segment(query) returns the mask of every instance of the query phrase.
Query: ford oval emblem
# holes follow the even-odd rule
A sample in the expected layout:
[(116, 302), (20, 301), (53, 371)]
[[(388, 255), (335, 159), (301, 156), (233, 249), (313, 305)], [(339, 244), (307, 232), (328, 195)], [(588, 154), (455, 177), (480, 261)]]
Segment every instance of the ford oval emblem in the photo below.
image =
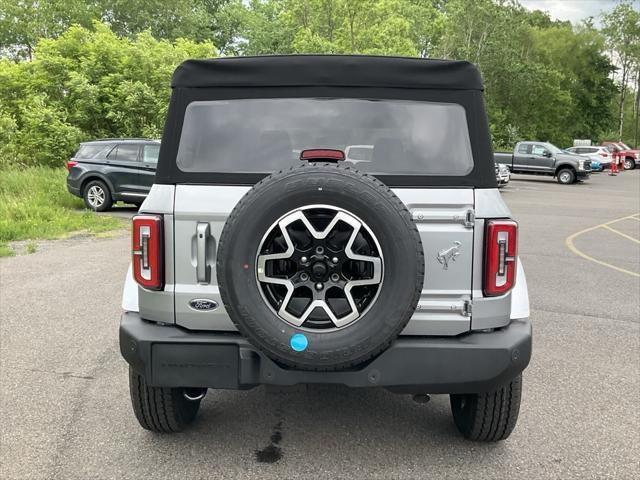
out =
[(190, 308), (197, 311), (211, 311), (217, 308), (218, 304), (216, 301), (208, 299), (194, 299), (189, 302)]

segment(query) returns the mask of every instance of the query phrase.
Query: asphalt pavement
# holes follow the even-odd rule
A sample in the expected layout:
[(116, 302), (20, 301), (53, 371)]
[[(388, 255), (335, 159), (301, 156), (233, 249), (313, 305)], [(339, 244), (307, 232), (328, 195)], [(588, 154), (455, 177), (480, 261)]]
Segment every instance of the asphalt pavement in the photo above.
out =
[(535, 479), (556, 478), (637, 478), (640, 474), (640, 241), (640, 170), (613, 177), (600, 173), (580, 185), (562, 186), (545, 177), (517, 176), (502, 194), (520, 225), (520, 253), (529, 285), (535, 334), (533, 360), (524, 375), (523, 403), (517, 428), (508, 440), (495, 445), (463, 441), (453, 426), (447, 396), (434, 396), (427, 404), (381, 390), (356, 390), (327, 386), (280, 391), (258, 388), (247, 392), (209, 391), (196, 424), (182, 434), (156, 435), (140, 429), (130, 409), (126, 364), (120, 357), (117, 338), (121, 291), (129, 259), (129, 239), (125, 234), (110, 238), (82, 238), (51, 245), (34, 254), (0, 259), (0, 479), (71, 479), (358, 478), (511, 478)]

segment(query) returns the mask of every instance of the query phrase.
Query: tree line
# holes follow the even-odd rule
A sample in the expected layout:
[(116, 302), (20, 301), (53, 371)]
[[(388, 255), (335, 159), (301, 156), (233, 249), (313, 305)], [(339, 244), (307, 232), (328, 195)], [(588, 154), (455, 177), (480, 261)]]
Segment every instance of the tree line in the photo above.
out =
[(251, 0), (47, 0), (0, 0), (0, 165), (62, 165), (80, 141), (113, 136), (160, 136), (169, 97), (169, 83), (172, 70), (184, 59), (218, 56), (300, 53), (349, 53), (465, 59), (478, 65), (485, 81), (487, 109), (495, 148), (509, 148), (520, 139), (544, 140), (568, 147), (575, 138), (620, 139), (637, 146), (640, 79), (640, 14), (630, 0), (624, 0), (601, 18), (601, 29), (590, 18), (577, 25), (551, 19), (546, 13), (524, 9), (516, 0)]

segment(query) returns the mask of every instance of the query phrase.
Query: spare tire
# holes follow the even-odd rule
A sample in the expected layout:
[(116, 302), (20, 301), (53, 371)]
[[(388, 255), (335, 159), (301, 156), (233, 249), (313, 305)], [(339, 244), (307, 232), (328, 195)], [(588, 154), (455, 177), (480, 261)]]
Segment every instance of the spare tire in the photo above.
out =
[(217, 276), (222, 300), (230, 317), (240, 332), (255, 346), (273, 359), (285, 365), (305, 370), (336, 370), (351, 367), (366, 361), (386, 349), (406, 325), (415, 310), (423, 284), (424, 270), (424, 254), (419, 234), (408, 210), (389, 188), (376, 179), (351, 168), (335, 164), (311, 163), (270, 175), (257, 184), (238, 203), (227, 220), (220, 238), (217, 259)]

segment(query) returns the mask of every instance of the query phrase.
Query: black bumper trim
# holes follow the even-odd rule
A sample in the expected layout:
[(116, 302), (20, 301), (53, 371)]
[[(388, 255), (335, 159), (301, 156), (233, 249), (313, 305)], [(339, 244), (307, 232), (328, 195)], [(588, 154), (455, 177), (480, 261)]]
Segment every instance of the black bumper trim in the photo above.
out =
[(172, 325), (166, 326), (142, 320), (137, 313), (125, 312), (122, 316), (120, 328), (120, 347), (122, 355), (135, 371), (145, 376), (150, 385), (168, 387), (202, 387), (226, 389), (246, 389), (262, 384), (285, 386), (308, 383), (343, 384), (350, 387), (367, 387), (380, 386), (399, 391), (412, 391), (426, 393), (473, 393), (491, 391), (508, 382), (527, 367), (530, 359), (532, 347), (531, 324), (529, 320), (514, 320), (507, 327), (491, 332), (474, 332), (455, 337), (401, 337), (395, 340), (389, 348), (373, 360), (355, 370), (332, 372), (318, 372), (294, 370), (281, 366), (259, 351), (238, 334), (230, 333), (191, 331)]
[(80, 191), (80, 187), (78, 186), (72, 185), (68, 183), (67, 184), (67, 188), (68, 192), (76, 196), (81, 197), (82, 197), (82, 195)]

